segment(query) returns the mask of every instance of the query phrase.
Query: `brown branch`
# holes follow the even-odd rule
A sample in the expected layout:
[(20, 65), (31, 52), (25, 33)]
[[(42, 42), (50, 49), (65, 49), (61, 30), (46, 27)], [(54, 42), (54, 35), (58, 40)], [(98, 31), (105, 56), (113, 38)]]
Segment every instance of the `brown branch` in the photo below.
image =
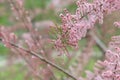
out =
[[(40, 55), (32, 51), (30, 51), (24, 48), (13, 43), (9, 42), (11, 46), (12, 46), (16, 48), (20, 49), (28, 53), (29, 53), (34, 56), (38, 58), (40, 58), (38, 59), (50, 65), (58, 70), (62, 72), (73, 79), (74, 80), (78, 80), (78, 79), (68, 72), (59, 66), (51, 62)], [(3, 40), (1, 39), (0, 39), (1, 42)]]

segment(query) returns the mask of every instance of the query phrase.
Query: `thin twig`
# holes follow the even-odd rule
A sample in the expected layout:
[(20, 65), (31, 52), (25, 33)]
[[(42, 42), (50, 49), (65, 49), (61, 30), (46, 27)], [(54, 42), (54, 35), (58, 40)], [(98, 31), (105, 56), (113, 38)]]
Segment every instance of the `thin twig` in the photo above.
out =
[(91, 36), (95, 41), (100, 49), (105, 53), (107, 49), (106, 45), (97, 37), (93, 31), (89, 31), (91, 32), (89, 33)]
[[(73, 79), (74, 80), (78, 80), (78, 79), (68, 72), (64, 70), (64, 69), (57, 65), (51, 62), (40, 55), (32, 51), (30, 51), (22, 47), (15, 44), (11, 42), (8, 43), (12, 44), (10, 45), (16, 48), (20, 49), (28, 53), (29, 53), (34, 56), (38, 58), (42, 61), (50, 65), (58, 70), (62, 72)], [(1, 39), (0, 39), (1, 42), (3, 40)]]

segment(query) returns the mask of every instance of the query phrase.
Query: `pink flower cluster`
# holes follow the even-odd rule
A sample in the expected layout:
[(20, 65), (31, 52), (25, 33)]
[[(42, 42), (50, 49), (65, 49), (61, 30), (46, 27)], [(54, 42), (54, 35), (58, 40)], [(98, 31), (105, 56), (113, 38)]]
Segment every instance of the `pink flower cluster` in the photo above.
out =
[(66, 9), (64, 10), (65, 14), (60, 14), (60, 16), (62, 20), (61, 30), (62, 30), (61, 34), (57, 35), (59, 36), (55, 43), (57, 46), (57, 48), (60, 48), (64, 46), (65, 47), (67, 45), (71, 46), (78, 47), (78, 41), (82, 39), (81, 38), (85, 37), (88, 29), (90, 29), (94, 27), (94, 24), (98, 21), (101, 25), (103, 22), (104, 14), (108, 14), (112, 12), (113, 11), (118, 10), (120, 9), (119, 5), (120, 7), (120, 0), (94, 0), (93, 3), (90, 3), (86, 0), (79, 0), (81, 1), (77, 1), (77, 3), (76, 3), (78, 7), (77, 8), (75, 14), (70, 14)]
[(8, 42), (14, 42), (15, 43), (17, 38), (15, 34), (10, 32), (9, 30), (4, 27), (1, 27), (0, 30), (0, 38), (1, 38), (3, 43), (4, 43), (6, 47), (11, 47), (11, 44)]
[[(106, 80), (120, 80), (120, 47), (116, 47), (118, 48), (115, 48), (115, 50), (108, 50), (106, 53), (106, 60), (104, 62), (105, 69), (102, 74), (103, 79)], [(114, 48), (113, 47), (113, 49), (114, 49)]]
[[(105, 59), (102, 63), (100, 60), (97, 64), (97, 68), (96, 66), (94, 73), (90, 72), (91, 71), (86, 71), (87, 77), (86, 75), (86, 80), (120, 80), (120, 36), (115, 36), (111, 38), (113, 39), (112, 40), (109, 45), (110, 46), (108, 50), (106, 51), (105, 55)], [(79, 80), (83, 80), (85, 79), (81, 79)]]
[(119, 28), (120, 28), (120, 22), (114, 22), (114, 25)]

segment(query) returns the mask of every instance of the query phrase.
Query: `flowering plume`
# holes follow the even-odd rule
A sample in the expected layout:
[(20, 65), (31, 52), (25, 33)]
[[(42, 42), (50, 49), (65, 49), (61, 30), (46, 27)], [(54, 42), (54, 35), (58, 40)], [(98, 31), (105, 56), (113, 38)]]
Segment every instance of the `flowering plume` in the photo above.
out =
[(21, 21), (24, 25), (24, 26), (27, 30), (32, 32), (33, 30), (30, 17), (28, 15), (29, 12), (25, 10), (24, 5), (24, 0), (8, 0), (9, 4), (10, 2), (11, 8), (12, 9), (14, 16), (15, 14), (16, 19)]
[[(109, 44), (109, 49), (106, 51), (105, 56), (105, 60), (103, 62), (99, 61), (97, 66), (102, 69), (95, 69), (95, 72), (94, 73), (87, 71), (86, 70), (87, 76), (87, 78), (85, 79), (90, 80), (120, 80), (120, 35), (116, 36), (114, 36), (113, 35), (112, 40)], [(120, 25), (116, 25), (117, 23), (117, 22), (115, 22), (115, 24), (117, 27)]]
[[(68, 46), (78, 47), (78, 41), (82, 39), (82, 38), (86, 36), (87, 30), (93, 28), (95, 23), (98, 21), (101, 25), (103, 22), (104, 14), (109, 14), (113, 11), (118, 10), (120, 9), (120, 0), (94, 0), (93, 3), (90, 3), (86, 0), (79, 0), (81, 1), (77, 1), (77, 8), (75, 13), (73, 14), (69, 13), (66, 9), (64, 10), (65, 14), (60, 14), (60, 16), (62, 20), (62, 24), (60, 28), (61, 28), (61, 34), (57, 35), (59, 36), (55, 43), (57, 47), (57, 48), (61, 48), (63, 45), (65, 48), (67, 44), (67, 46), (70, 45)], [(57, 45), (58, 44), (60, 45)]]

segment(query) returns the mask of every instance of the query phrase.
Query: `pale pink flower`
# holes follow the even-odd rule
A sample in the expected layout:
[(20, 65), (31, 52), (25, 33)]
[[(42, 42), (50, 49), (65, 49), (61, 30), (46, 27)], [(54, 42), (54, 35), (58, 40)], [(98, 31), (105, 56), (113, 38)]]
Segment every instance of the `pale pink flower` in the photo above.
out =
[[(67, 10), (65, 8), (64, 13), (65, 14), (60, 14), (61, 20), (62, 18), (61, 31), (62, 31), (60, 35), (58, 36), (61, 36), (61, 39), (58, 38), (59, 43), (61, 43), (65, 45), (74, 46), (72, 47), (77, 47), (78, 45), (79, 40), (81, 40), (84, 36), (85, 38), (88, 29), (92, 29), (97, 21), (101, 24), (103, 23), (104, 15), (106, 14), (110, 14), (112, 11), (119, 10), (120, 6), (120, 0), (94, 0), (93, 3), (90, 3), (86, 0), (81, 0), (76, 2), (77, 6), (76, 12), (73, 14), (72, 14)], [(62, 39), (66, 39), (67, 43), (66, 42), (62, 43), (63, 42), (59, 40), (64, 40)], [(118, 23), (115, 24), (119, 25)]]
[(120, 22), (114, 22), (114, 25), (119, 28), (120, 28)]

